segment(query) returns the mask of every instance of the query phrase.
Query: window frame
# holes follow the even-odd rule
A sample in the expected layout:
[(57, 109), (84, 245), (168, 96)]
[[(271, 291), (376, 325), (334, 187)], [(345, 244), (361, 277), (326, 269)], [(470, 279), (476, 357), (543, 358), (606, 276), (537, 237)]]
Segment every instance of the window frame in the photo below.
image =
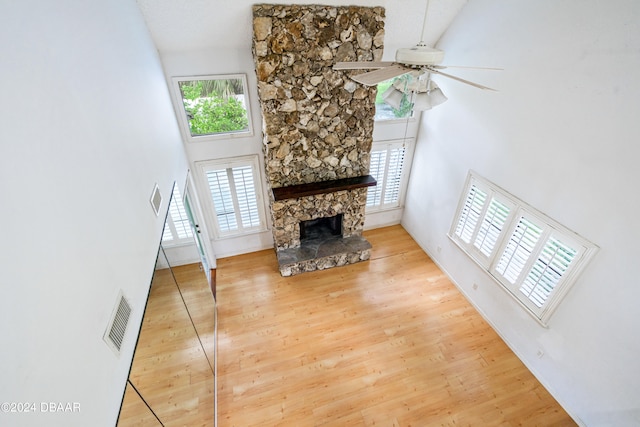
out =
[[(371, 174), (371, 162), (374, 152), (386, 151), (385, 166), (383, 172), (384, 176), (382, 182), (377, 178), (377, 185), (368, 189), (366, 209), (366, 213), (372, 213), (401, 208), (404, 204), (409, 173), (412, 159), (414, 138), (409, 138), (405, 139), (399, 139), (373, 142), (370, 154), (369, 173)], [(398, 191), (397, 199), (390, 203), (384, 203), (384, 198), (386, 194), (390, 161), (389, 154), (393, 149), (404, 148), (401, 172), (398, 185)], [(380, 188), (380, 204), (369, 205), (369, 192), (373, 191), (377, 192)]]
[[(182, 76), (175, 76), (171, 78), (173, 91), (174, 105), (180, 128), (186, 141), (191, 142), (202, 142), (249, 137), (254, 135), (249, 89), (247, 81), (247, 74), (215, 74)], [(231, 79), (241, 79), (243, 86), (244, 105), (247, 113), (248, 127), (247, 131), (239, 131), (200, 135), (192, 135), (191, 130), (183, 101), (183, 96), (180, 87), (180, 82), (203, 80), (228, 80)]]
[[(596, 245), (474, 172), (469, 171), (449, 232), (448, 237), (474, 261), (530, 314), (539, 322), (545, 326), (559, 304), (598, 249)], [(508, 204), (509, 212), (488, 255), (477, 246), (477, 237), (482, 226), (486, 224), (485, 217), (491, 203), (494, 199)], [(474, 187), (486, 195), (470, 238), (464, 237), (459, 225), (469, 217), (466, 208)], [(544, 256), (548, 255), (551, 239), (564, 245), (555, 247), (571, 248), (576, 252), (568, 262), (564, 271), (558, 272), (556, 255), (559, 250), (544, 264)], [(507, 251), (515, 246), (518, 251), (518, 259), (523, 261), (517, 274), (513, 281), (508, 277), (506, 269), (500, 269), (501, 261), (507, 254), (514, 256), (516, 251)], [(534, 292), (547, 277), (547, 271), (552, 271), (551, 275), (557, 276), (557, 280), (546, 294), (540, 305), (536, 304)], [(526, 236), (522, 230), (523, 218), (530, 225), (539, 228), (540, 234), (532, 243), (529, 235), (528, 245), (518, 243)], [(547, 265), (527, 296), (522, 289), (527, 280), (533, 280), (543, 264)], [(557, 259), (563, 259), (560, 254)]]
[[(201, 161), (195, 162), (198, 179), (204, 192), (203, 205), (204, 214), (208, 225), (213, 232), (214, 238), (218, 240), (263, 232), (267, 230), (266, 212), (264, 205), (264, 195), (262, 186), (261, 173), (257, 154), (250, 156), (246, 156), (222, 159)], [(258, 225), (250, 227), (244, 227), (241, 225), (242, 221), (238, 216), (242, 213), (234, 210), (235, 217), (239, 226), (238, 229), (226, 231), (222, 229), (218, 220), (218, 216), (207, 175), (209, 171), (229, 170), (234, 168), (247, 167), (251, 167), (253, 186), (255, 194), (256, 213), (258, 216)], [(234, 209), (238, 208), (238, 197), (237, 193), (232, 193)]]

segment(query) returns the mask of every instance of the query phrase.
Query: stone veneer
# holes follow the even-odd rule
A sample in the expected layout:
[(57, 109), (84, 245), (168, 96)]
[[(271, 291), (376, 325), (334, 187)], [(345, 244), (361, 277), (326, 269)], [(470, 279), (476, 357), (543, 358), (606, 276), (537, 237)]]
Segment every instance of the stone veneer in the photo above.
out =
[[(384, 7), (338, 7), (319, 5), (278, 5), (262, 4), (253, 6), (253, 51), (262, 113), (266, 180), (269, 189), (294, 185), (368, 175), (375, 109), (376, 88), (361, 85), (348, 78), (348, 73), (333, 70), (331, 66), (340, 61), (364, 61), (379, 60), (382, 56), (384, 32)], [(360, 188), (298, 198), (275, 201), (271, 195), (270, 208), (276, 252), (300, 248), (299, 222), (343, 213), (343, 237), (347, 239), (362, 236), (367, 190)], [(313, 260), (293, 261), (285, 267), (280, 262), (283, 275), (355, 262), (369, 257), (369, 250), (360, 245), (352, 253), (328, 255)]]

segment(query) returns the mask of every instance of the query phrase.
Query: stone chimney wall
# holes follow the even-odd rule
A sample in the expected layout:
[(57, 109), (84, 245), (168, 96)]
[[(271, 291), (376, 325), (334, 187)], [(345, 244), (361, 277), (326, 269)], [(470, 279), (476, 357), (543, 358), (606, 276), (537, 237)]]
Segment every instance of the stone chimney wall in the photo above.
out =
[(369, 156), (372, 140), (376, 90), (356, 83), (345, 77), (345, 73), (333, 71), (331, 66), (340, 61), (366, 61), (379, 60), (382, 55), (384, 32), (384, 9), (380, 7), (338, 7), (311, 5), (263, 5), (253, 5), (254, 27), (253, 49), (258, 81), (258, 88), (264, 122), (264, 134), (266, 149), (266, 173), (271, 187), (277, 187), (364, 175), (368, 172)]
[[(333, 64), (342, 61), (369, 61), (380, 60), (382, 56), (384, 32), (384, 7), (338, 7), (319, 5), (282, 5), (260, 4), (253, 6), (253, 50), (263, 122), (263, 136), (266, 178), (268, 189), (368, 175), (375, 109), (376, 88), (363, 86), (348, 78), (348, 73), (332, 70)], [(298, 221), (344, 213), (343, 226), (345, 236), (362, 234), (367, 189), (358, 189), (280, 201), (270, 200), (274, 237), (277, 250), (300, 245)]]

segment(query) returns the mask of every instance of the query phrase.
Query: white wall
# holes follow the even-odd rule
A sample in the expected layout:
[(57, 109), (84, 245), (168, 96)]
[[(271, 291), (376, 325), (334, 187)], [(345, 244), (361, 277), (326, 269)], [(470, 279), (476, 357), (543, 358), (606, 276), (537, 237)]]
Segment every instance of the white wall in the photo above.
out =
[[(637, 194), (640, 123), (637, 118), (640, 105), (640, 82), (636, 77), (640, 64), (640, 2), (629, 0), (610, 2), (569, 0), (471, 0), (438, 44), (446, 51), (446, 64), (505, 67), (503, 72), (458, 70), (456, 74), (499, 89), (498, 93), (484, 92), (440, 78), (438, 82), (450, 100), (423, 116), (403, 223), (406, 228), (450, 276), (529, 367), (579, 423), (591, 426), (633, 426), (640, 424), (640, 341), (637, 302), (640, 298), (638, 253)], [(446, 237), (469, 168), (477, 172), (600, 246), (599, 252), (551, 318), (548, 329), (541, 327)]]
[[(190, 141), (184, 131), (182, 135), (184, 142), (198, 197), (202, 204), (201, 216), (207, 225), (212, 249), (216, 258), (221, 258), (265, 249), (273, 248), (273, 239), (270, 229), (260, 232), (242, 236), (217, 239), (213, 232), (215, 225), (211, 217), (213, 213), (207, 211), (204, 205), (211, 197), (204, 177), (199, 174), (196, 162), (244, 156), (258, 156), (262, 176), (264, 176), (264, 165), (262, 147), (262, 119), (257, 91), (257, 82), (251, 48), (242, 49), (214, 46), (195, 50), (160, 52), (167, 80), (171, 87), (174, 107), (179, 115), (180, 101), (173, 86), (172, 78), (188, 76), (236, 74), (246, 74), (249, 93), (249, 101), (252, 123), (252, 134), (240, 137)], [(265, 180), (261, 178), (262, 192), (262, 200), (270, 227), (268, 211), (268, 195)], [(168, 257), (178, 263), (192, 263), (197, 259), (185, 259), (179, 262), (174, 250), (168, 249)], [(242, 30), (251, 34), (252, 29), (242, 24)], [(156, 42), (163, 46), (161, 39)], [(251, 10), (248, 6), (244, 14)], [(214, 37), (219, 45), (219, 37)]]
[[(403, 181), (408, 183), (415, 144), (415, 142), (420, 123), (421, 112), (415, 112), (415, 117), (408, 120), (399, 120), (377, 121), (374, 124), (373, 139), (374, 144), (378, 142), (404, 140), (406, 149), (405, 154), (404, 161), (407, 166), (404, 171)], [(396, 208), (367, 212), (365, 219), (364, 229), (367, 230), (400, 224), (403, 216), (406, 191), (401, 189), (399, 196), (400, 205)], [(379, 182), (378, 185), (385, 185)]]
[[(253, 0), (228, 0), (210, 1), (188, 0), (137, 0), (157, 46), (161, 54), (172, 53), (203, 51), (216, 48), (234, 50), (251, 50), (252, 40), (252, 6), (257, 3)], [(382, 6), (386, 9), (385, 28), (385, 60), (393, 60), (397, 47), (410, 47), (420, 42), (426, 4), (425, 0), (404, 0), (400, 2), (392, 0), (296, 0), (294, 4), (323, 4), (335, 6)], [(424, 41), (428, 44), (435, 43), (451, 21), (468, 0), (429, 0), (428, 24), (424, 36)], [(277, 0), (263, 2), (266, 3), (283, 3)]]
[[(252, 117), (253, 135), (233, 138), (208, 140), (192, 142), (183, 137), (199, 200), (203, 203), (211, 197), (205, 181), (199, 174), (195, 162), (241, 156), (258, 155), (260, 168), (263, 172), (262, 137), (262, 119), (257, 94), (257, 86), (251, 49), (241, 50), (235, 49), (211, 48), (200, 50), (162, 53), (162, 58), (167, 80), (171, 86), (172, 77), (207, 75), (246, 74), (249, 88), (249, 98)], [(272, 234), (269, 230), (240, 237), (215, 240), (213, 233), (214, 225), (210, 220), (207, 224), (210, 232), (212, 248), (217, 258), (235, 255), (269, 248), (273, 248)], [(266, 207), (267, 199), (266, 186), (261, 179), (263, 187), (262, 199)], [(179, 106), (180, 101), (174, 92), (174, 106)]]
[[(251, 49), (237, 49), (212, 48), (183, 52), (167, 52), (161, 54), (163, 65), (170, 85), (173, 77), (206, 75), (245, 74), (247, 78), (253, 126), (253, 135), (249, 136), (191, 142), (183, 135), (186, 149), (199, 198), (202, 202), (210, 198), (209, 191), (203, 177), (199, 176), (195, 162), (249, 155), (257, 155), (262, 172), (264, 173), (262, 138), (262, 118), (258, 96), (254, 62)], [(211, 242), (216, 257), (221, 258), (254, 251), (274, 248), (271, 229), (264, 232), (239, 237), (218, 239), (210, 232)], [(414, 136), (418, 126), (417, 121), (411, 121), (405, 130), (406, 123), (393, 121), (389, 123), (376, 123), (373, 137), (375, 141), (401, 139), (406, 133), (409, 138)], [(366, 229), (400, 223), (402, 208), (367, 215)], [(166, 253), (173, 266), (198, 261), (197, 252), (184, 248), (180, 254), (178, 249), (169, 248)], [(262, 177), (263, 193), (262, 201), (268, 217), (268, 197), (265, 179)], [(172, 93), (176, 109), (180, 101), (174, 91)], [(209, 220), (207, 229), (214, 230), (214, 224)], [(193, 253), (194, 257), (183, 257), (189, 253)]]
[[(134, 0), (67, 0), (49, 1), (25, 0), (0, 3), (0, 55), (2, 62), (0, 69), (0, 181), (2, 200), (1, 298), (0, 305), (2, 348), (0, 355), (0, 402), (35, 402), (36, 413), (0, 414), (0, 424), (15, 426), (113, 426), (116, 419), (149, 286), (165, 217), (153, 214), (149, 200), (156, 182), (163, 195), (162, 211), (166, 212), (173, 182), (185, 183), (187, 164), (157, 53)], [(120, 289), (135, 309), (123, 343), (123, 354), (118, 358), (102, 339)], [(41, 413), (40, 402), (79, 403), (79, 413)]]
[[(203, 202), (209, 197), (207, 187), (196, 174), (195, 162), (245, 155), (259, 155), (262, 167), (262, 124), (252, 52), (252, 12), (253, 0), (238, 0), (224, 2), (224, 7), (218, 2), (159, 0), (137, 0), (161, 56), (167, 79), (170, 83), (172, 77), (217, 74), (247, 74), (252, 112), (254, 136), (205, 142), (184, 142), (194, 176), (199, 198)], [(369, 0), (298, 0), (299, 4), (313, 4), (382, 6), (386, 8), (385, 29), (385, 60), (393, 60), (396, 48), (413, 46), (420, 40), (425, 8), (424, 0), (408, 0), (401, 2)], [(216, 240), (214, 234), (210, 233), (213, 251), (218, 258), (274, 247), (271, 230), (246, 236)], [(424, 35), (424, 40), (432, 45), (468, 0), (431, 0), (429, 7), (429, 22)], [(366, 229), (399, 223), (402, 213), (401, 209), (367, 215)], [(194, 262), (198, 260), (195, 252), (189, 248), (167, 249), (167, 255), (174, 264)], [(404, 135), (404, 125), (377, 126), (373, 136), (377, 140), (395, 139)], [(268, 208), (266, 187), (262, 202)], [(213, 231), (213, 224), (209, 220), (208, 229)], [(410, 134), (418, 127), (411, 124)]]

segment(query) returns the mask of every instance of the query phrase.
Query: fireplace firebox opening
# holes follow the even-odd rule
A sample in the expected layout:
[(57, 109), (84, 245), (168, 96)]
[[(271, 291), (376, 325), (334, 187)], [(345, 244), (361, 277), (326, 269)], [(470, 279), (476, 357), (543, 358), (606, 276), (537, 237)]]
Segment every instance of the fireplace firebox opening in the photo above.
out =
[(343, 214), (339, 214), (331, 217), (324, 217), (300, 222), (300, 241), (325, 238), (335, 236), (342, 236), (342, 224)]

